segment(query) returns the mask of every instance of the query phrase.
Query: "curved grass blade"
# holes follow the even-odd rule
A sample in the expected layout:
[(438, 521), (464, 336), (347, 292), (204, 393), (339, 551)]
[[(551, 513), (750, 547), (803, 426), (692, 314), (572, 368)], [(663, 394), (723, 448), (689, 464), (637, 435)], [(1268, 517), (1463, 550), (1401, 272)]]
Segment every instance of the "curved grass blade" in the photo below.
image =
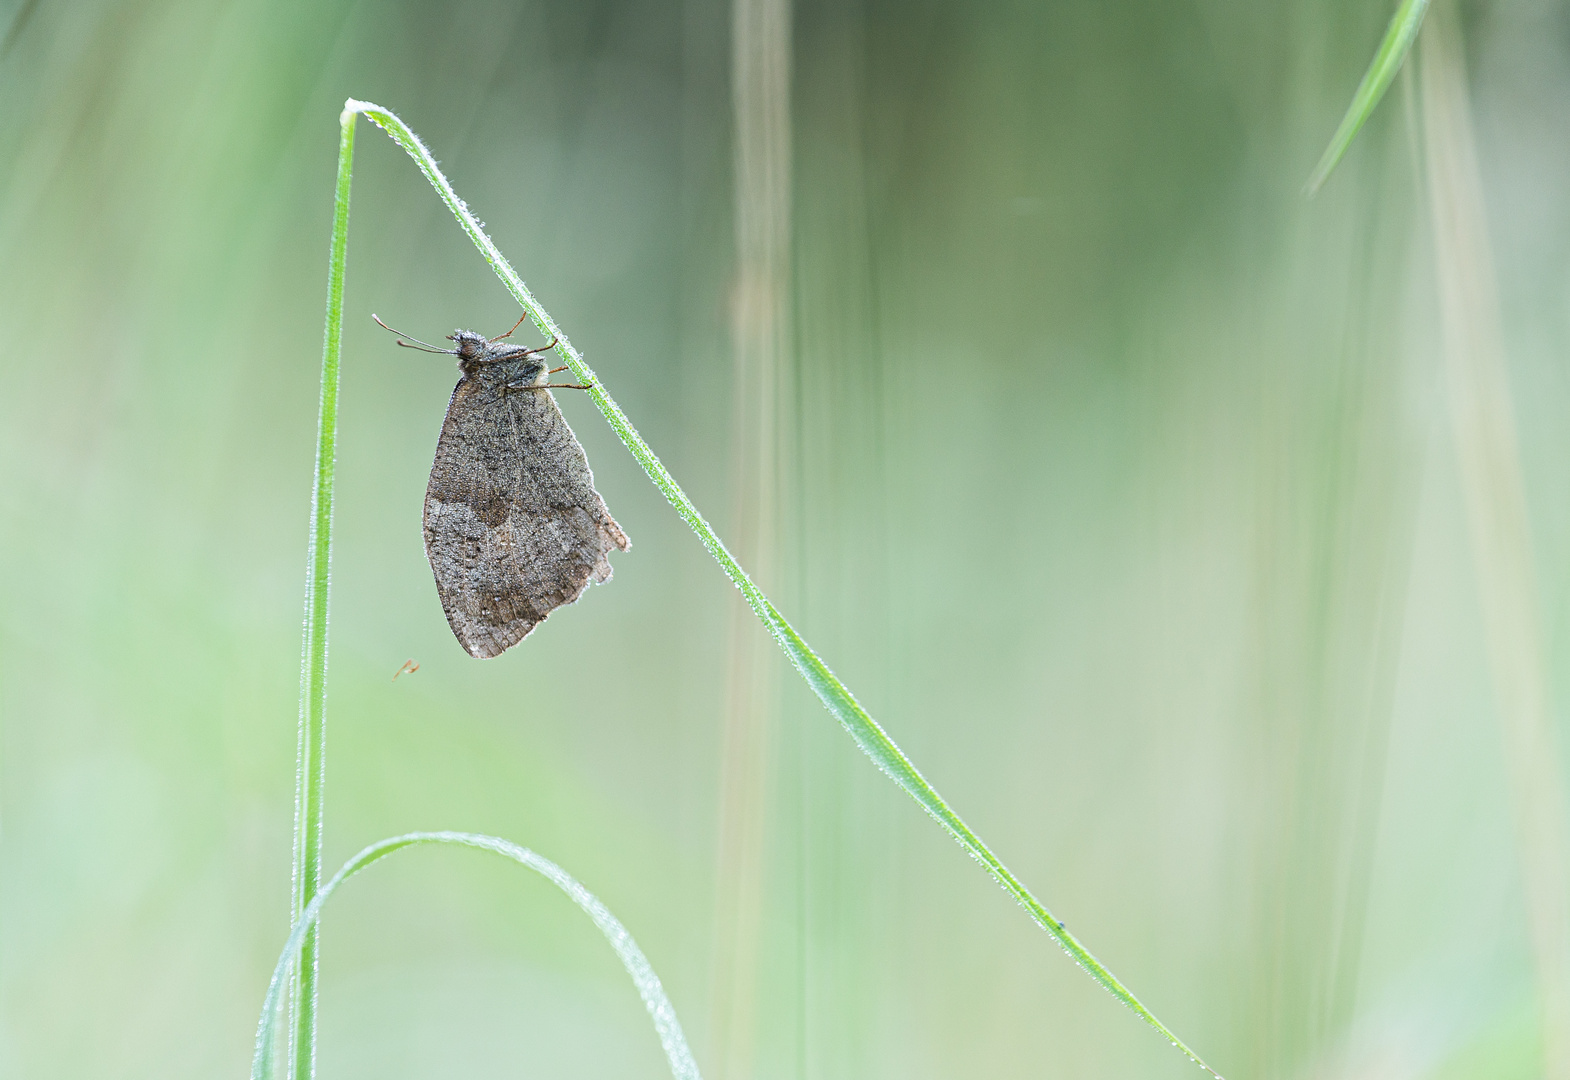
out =
[(397, 116), (375, 104), (349, 99), (344, 106), (345, 123), (352, 123), (352, 114), (363, 113), (406, 150), (454, 214), (459, 223), (544, 336), (556, 339), (558, 351), (640, 465), (717, 561), (809, 686), (871, 760), (944, 828), (992, 875), (1093, 979), (1213, 1077), (1220, 1075), (1174, 1034), (1071, 934), (956, 814), (749, 577), (622, 412), (578, 352), (531, 293), (444, 176), (427, 148)]
[(1411, 48), (1428, 8), (1430, 0), (1402, 0), (1388, 27), (1384, 38), (1361, 82), (1347, 111), (1304, 188), (1305, 194), (1311, 196), (1316, 193), (1336, 166), (1389, 87)]
[(653, 969), (627, 930), (603, 903), (557, 864), (519, 845), (491, 836), (444, 831), (409, 833), (370, 845), (349, 860), (306, 906), (283, 949), (270, 982), (259, 1023), (251, 1073), (252, 1080), (272, 1080), (277, 1066), (275, 1049), (284, 994), (296, 951), (317, 925), (324, 902), (342, 883), (373, 863), (397, 851), (418, 845), (444, 844), (475, 848), (503, 856), (544, 876), (565, 893), (596, 924), (620, 958), (649, 1012), (675, 1080), (702, 1080), (671, 1003)]

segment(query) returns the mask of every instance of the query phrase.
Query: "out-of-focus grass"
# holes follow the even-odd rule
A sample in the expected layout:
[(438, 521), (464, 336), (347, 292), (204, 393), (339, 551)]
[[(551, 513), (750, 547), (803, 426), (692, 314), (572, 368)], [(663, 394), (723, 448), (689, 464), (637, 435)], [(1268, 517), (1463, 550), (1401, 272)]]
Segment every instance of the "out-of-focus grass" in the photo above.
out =
[(1423, 48), (1422, 105), (1426, 185), (1433, 225), (1436, 276), (1443, 318), (1444, 380), (1477, 577), (1479, 600), (1513, 812), (1528, 936), (1541, 1008), (1543, 1075), (1570, 1078), (1570, 836), (1563, 766), (1552, 718), (1538, 586), (1518, 435), (1506, 361), (1506, 346), (1461, 41), (1459, 12), (1442, 0)]
[[(940, 787), (1070, 925), (1230, 1076), (1363, 1066), (1487, 1076), (1493, 1047), (1531, 1044), (1533, 975), (1460, 487), (1433, 377), (1438, 311), (1399, 95), (1375, 112), (1331, 184), (1306, 205), (1299, 190), (1384, 27), (1389, 8), (1057, 4), (1009, 7), (797, 5), (794, 111), (798, 424), (777, 579), (763, 582)], [(290, 727), (333, 115), (348, 94), (391, 102), (443, 148), (443, 165), (687, 489), (728, 534), (730, 205), (727, 4), (377, 6), (40, 4), (0, 64), (0, 551), (0, 1070), (7, 1075), (239, 1075), (247, 1058), (257, 995), (287, 924)], [(638, 935), (707, 1059), (721, 670), (729, 590), (584, 402), (564, 401), (609, 503), (638, 543), (615, 577), (497, 665), (475, 665), (450, 642), (420, 551), (418, 505), (452, 369), (352, 332), (345, 342), (328, 852), (334, 866), (369, 840), (434, 823), (520, 838), (570, 865)], [(770, 753), (762, 870), (776, 897), (761, 914), (757, 1075), (1188, 1075), (1075, 972), (822, 724), (812, 698), (786, 687)], [(497, 1072), (523, 1040), (587, 1077), (662, 1069), (642, 1011), (595, 934), (486, 866), (457, 865), (440, 880), (400, 868), (327, 915), (321, 1069), (335, 1076)], [(1562, 293), (1569, 165), (1557, 94), (1569, 67), (1549, 8), (1480, 8), (1467, 44), (1556, 719), (1561, 713), (1569, 499)], [(418, 332), (510, 326), (512, 305), (392, 147), (365, 140), (348, 307)]]
[(1339, 162), (1388, 90), (1410, 51), (1429, 7), (1429, 0), (1402, 0), (1394, 15), (1379, 46), (1342, 119), (1305, 186), (1306, 193), (1312, 195), (1319, 189)]

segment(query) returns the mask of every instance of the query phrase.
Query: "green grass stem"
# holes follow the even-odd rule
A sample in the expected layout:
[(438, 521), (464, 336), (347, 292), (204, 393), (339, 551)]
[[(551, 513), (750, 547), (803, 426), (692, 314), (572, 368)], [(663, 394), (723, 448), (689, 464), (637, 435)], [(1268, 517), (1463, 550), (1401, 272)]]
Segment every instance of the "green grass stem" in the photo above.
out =
[[(292, 887), (294, 921), (298, 924), (320, 884), (325, 773), (325, 716), (332, 519), (343, 302), (354, 130), (353, 123), (342, 123), (331, 242), (307, 576), (300, 694)], [(318, 959), (318, 935), (313, 922), (301, 937), (293, 994), (293, 1077), (314, 1078)]]
[(1213, 1077), (1220, 1076), (1137, 999), (1006, 867), (945, 801), (759, 589), (628, 420), (568, 338), (544, 310), (449, 183), (422, 142), (397, 116), (375, 104), (349, 99), (344, 106), (343, 124), (351, 127), (355, 115), (363, 113), (406, 150), (456, 217), (458, 222), (543, 335), (556, 340), (558, 351), (639, 464), (717, 561), (805, 681), (863, 751), (949, 833), (992, 875), (1093, 979)]
[(596, 925), (619, 956), (647, 1008), (676, 1080), (702, 1080), (672, 1005), (652, 967), (628, 931), (599, 899), (553, 861), (508, 841), (489, 836), (454, 832), (416, 832), (384, 840), (369, 846), (350, 859), (304, 908), (277, 962), (267, 993), (257, 1032), (251, 1075), (252, 1080), (273, 1080), (278, 1063), (275, 1051), (282, 1001), (296, 953), (315, 933), (323, 904), (340, 885), (371, 864), (401, 849), (430, 844), (454, 845), (491, 852), (511, 860), (544, 876), (565, 893)]
[(1344, 116), (1305, 186), (1305, 194), (1311, 196), (1316, 193), (1339, 162), (1388, 89), (1409, 53), (1428, 8), (1430, 0), (1402, 0)]

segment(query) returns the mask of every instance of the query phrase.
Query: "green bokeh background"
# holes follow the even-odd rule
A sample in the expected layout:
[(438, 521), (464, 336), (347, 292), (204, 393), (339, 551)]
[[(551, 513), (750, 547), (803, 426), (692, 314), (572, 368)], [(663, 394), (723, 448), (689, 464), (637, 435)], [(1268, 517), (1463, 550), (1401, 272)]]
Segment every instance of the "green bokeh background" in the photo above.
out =
[[(1155, 1012), (1228, 1077), (1529, 1077), (1540, 1073), (1538, 1005), (1475, 572), (1441, 384), (1432, 241), (1401, 81), (1317, 200), (1299, 192), (1389, 18), (1383, 4), (804, 2), (793, 7), (794, 335), (779, 566), (762, 584), (959, 812)], [(729, 6), (721, 0), (419, 4), (25, 0), (0, 10), (0, 917), (0, 1071), (14, 1077), (239, 1077), (288, 914), (299, 630), (338, 109), (349, 95), (393, 108), (431, 145), (451, 180), (722, 536), (734, 532), (730, 287), (733, 259)], [(393, 346), (369, 313), (421, 336), (510, 326), (517, 308), (400, 150), (361, 123), (350, 235), (332, 619), (326, 864), (403, 830), (453, 828), (503, 835), (561, 862), (619, 914), (661, 974), (708, 1076), (716, 1066), (720, 814), (723, 718), (735, 592), (583, 397), (562, 395), (607, 501), (636, 543), (614, 578), (497, 662), (471, 661), (446, 629), (420, 545), (419, 505), (453, 365)], [(779, 709), (768, 729), (754, 1077), (1194, 1076), (1193, 1067), (1083, 976), (966, 856), (866, 762), (779, 658)], [(545, 883), (467, 853), (425, 850), (373, 868), (326, 909), (320, 1062), (323, 1077), (659, 1076), (665, 1067), (642, 1007), (595, 930)], [(1464, 28), (1557, 721), (1564, 715), (1570, 606), (1570, 319), (1570, 23), (1562, 5), (1519, 0), (1467, 7)]]

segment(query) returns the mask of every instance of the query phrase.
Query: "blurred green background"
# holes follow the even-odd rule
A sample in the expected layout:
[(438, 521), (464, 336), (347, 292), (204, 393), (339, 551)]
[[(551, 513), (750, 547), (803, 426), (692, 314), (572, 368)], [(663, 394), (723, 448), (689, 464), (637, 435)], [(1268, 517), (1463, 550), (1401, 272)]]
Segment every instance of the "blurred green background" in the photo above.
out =
[[(790, 346), (782, 357), (776, 526), (762, 584), (959, 812), (1154, 1012), (1228, 1077), (1525, 1077), (1543, 1075), (1541, 993), (1506, 761), (1441, 365), (1435, 261), (1411, 80), (1398, 84), (1318, 199), (1299, 192), (1390, 17), (1386, 4), (826, 2), (792, 5)], [(25, 0), (0, 7), (0, 1071), (14, 1077), (242, 1076), (259, 1004), (287, 928), (299, 635), (337, 117), (347, 95), (391, 107), (429, 143), (457, 188), (722, 536), (743, 530), (730, 300), (735, 266), (730, 4), (722, 0), (420, 4)], [(755, 729), (756, 772), (725, 779), (736, 653), (764, 632), (736, 615), (734, 590), (581, 395), (560, 398), (633, 545), (614, 577), (498, 661), (470, 660), (447, 631), (421, 547), (420, 504), (453, 364), (394, 346), (370, 312), (415, 335), (506, 330), (517, 308), (400, 150), (361, 122), (350, 234), (329, 700), (327, 866), (402, 830), (453, 828), (501, 834), (563, 863), (623, 919), (662, 976), (709, 1077), (1197, 1076), (1192, 1066), (1087, 979), (914, 804), (871, 768), (774, 652)], [(642, 1007), (595, 930), (546, 883), (469, 853), (424, 850), (373, 868), (326, 909), (320, 1064), (324, 1077), (660, 1076), (666, 1067)], [(1550, 717), (1564, 716), (1570, 600), (1570, 369), (1570, 19), (1563, 5), (1516, 0), (1468, 6), (1461, 21), (1526, 495)], [(756, 860), (725, 854), (726, 792), (746, 789)]]

